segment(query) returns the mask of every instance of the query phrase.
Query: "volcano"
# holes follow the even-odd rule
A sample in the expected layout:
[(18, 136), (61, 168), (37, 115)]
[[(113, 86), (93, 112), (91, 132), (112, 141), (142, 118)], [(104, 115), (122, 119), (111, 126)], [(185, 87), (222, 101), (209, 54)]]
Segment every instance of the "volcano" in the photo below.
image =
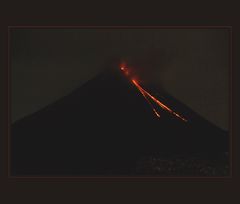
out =
[(180, 155), (187, 158), (197, 155), (206, 158), (216, 158), (221, 154), (229, 151), (229, 141), (228, 132), (222, 130), (200, 116), (185, 105), (163, 91), (159, 92), (153, 87), (144, 87), (135, 80), (127, 77), (123, 69), (108, 69), (83, 85), (68, 95), (41, 110), (14, 123), (11, 129), (11, 175), (18, 175), (98, 175), (131, 175), (136, 174), (136, 162), (146, 157), (155, 155), (166, 158), (171, 158)]

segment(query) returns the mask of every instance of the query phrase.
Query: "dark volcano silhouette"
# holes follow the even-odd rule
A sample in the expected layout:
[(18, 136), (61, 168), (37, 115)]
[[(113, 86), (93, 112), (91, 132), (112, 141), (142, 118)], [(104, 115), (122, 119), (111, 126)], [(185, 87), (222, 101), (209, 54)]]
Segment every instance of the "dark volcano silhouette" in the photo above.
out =
[(229, 140), (227, 132), (223, 131), (204, 119), (174, 98), (163, 92), (159, 93), (158, 98), (178, 113), (184, 116), (189, 121), (185, 122), (162, 109), (160, 118), (156, 117), (149, 105), (141, 94), (133, 84), (118, 70), (111, 69), (106, 71), (88, 82), (67, 96), (37, 112), (18, 121), (13, 124), (11, 134), (11, 171), (12, 175), (81, 175), (124, 174), (134, 174), (136, 161), (141, 158), (150, 155), (158, 154), (166, 157), (176, 155), (190, 155), (199, 154), (211, 156), (228, 151), (229, 144)]

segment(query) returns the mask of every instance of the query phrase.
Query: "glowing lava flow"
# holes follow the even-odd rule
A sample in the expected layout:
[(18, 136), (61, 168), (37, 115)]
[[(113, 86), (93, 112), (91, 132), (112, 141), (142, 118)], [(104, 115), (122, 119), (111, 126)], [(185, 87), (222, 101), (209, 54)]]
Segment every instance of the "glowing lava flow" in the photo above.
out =
[(153, 106), (147, 97), (146, 92), (145, 94), (145, 90), (144, 90), (137, 84), (135, 80), (132, 80), (132, 81), (138, 89), (142, 94), (151, 107), (153, 111), (156, 115), (158, 117), (160, 117), (160, 115), (157, 111)]
[(184, 121), (187, 122), (187, 120), (186, 119), (175, 112), (173, 111), (165, 105), (162, 103), (157, 99), (145, 90), (134, 80), (132, 80), (133, 84), (135, 85), (145, 98), (151, 106), (155, 114), (159, 117), (160, 117), (159, 113), (156, 113), (158, 112), (154, 109), (149, 101), (146, 96), (148, 96), (156, 103), (162, 108), (167, 111)]
[[(132, 82), (141, 93), (146, 100), (148, 102), (156, 116), (160, 118), (160, 114), (157, 111), (153, 106), (152, 104), (148, 98), (149, 97), (153, 101), (159, 106), (163, 109), (171, 113), (172, 114), (185, 122), (187, 122), (187, 120), (183, 117), (178, 114), (165, 105), (153, 96), (141, 87), (136, 81), (136, 80), (133, 79), (131, 80)], [(119, 68), (127, 75), (128, 75), (128, 69), (127, 71), (125, 67), (124, 67)]]

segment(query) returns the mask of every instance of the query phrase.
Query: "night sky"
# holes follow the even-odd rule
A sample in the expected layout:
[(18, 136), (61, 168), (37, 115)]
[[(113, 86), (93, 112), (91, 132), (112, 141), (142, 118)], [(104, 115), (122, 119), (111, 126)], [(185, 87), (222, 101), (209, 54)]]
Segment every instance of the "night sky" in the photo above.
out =
[(144, 84), (155, 84), (162, 87), (168, 92), (179, 100), (184, 103), (205, 118), (223, 129), (228, 129), (229, 75), (229, 30), (225, 29), (38, 29), (22, 29), (12, 28), (10, 34), (11, 91), (12, 106), (11, 113), (13, 122), (40, 109), (66, 95), (92, 78), (105, 69), (106, 65), (117, 59), (126, 61), (129, 66), (134, 68), (140, 80)]

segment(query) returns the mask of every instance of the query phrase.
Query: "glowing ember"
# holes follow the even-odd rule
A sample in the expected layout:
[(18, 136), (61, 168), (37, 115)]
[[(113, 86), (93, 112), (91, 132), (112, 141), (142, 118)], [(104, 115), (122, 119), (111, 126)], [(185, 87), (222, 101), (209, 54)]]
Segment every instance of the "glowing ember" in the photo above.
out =
[(123, 66), (120, 67), (120, 69), (125, 73), (123, 74), (129, 75), (129, 71)]
[[(187, 120), (183, 117), (178, 114), (165, 105), (153, 96), (148, 92), (141, 87), (137, 82), (137, 81), (133, 79), (131, 80), (133, 83), (141, 93), (151, 107), (156, 116), (160, 118), (160, 115), (158, 111), (157, 113), (157, 111), (153, 106), (150, 100), (149, 99), (149, 98), (159, 106), (163, 109), (171, 113), (172, 114), (185, 122), (187, 122)], [(123, 69), (124, 73), (128, 73), (128, 69), (127, 71), (126, 68), (122, 67), (121, 68), (122, 71)]]

